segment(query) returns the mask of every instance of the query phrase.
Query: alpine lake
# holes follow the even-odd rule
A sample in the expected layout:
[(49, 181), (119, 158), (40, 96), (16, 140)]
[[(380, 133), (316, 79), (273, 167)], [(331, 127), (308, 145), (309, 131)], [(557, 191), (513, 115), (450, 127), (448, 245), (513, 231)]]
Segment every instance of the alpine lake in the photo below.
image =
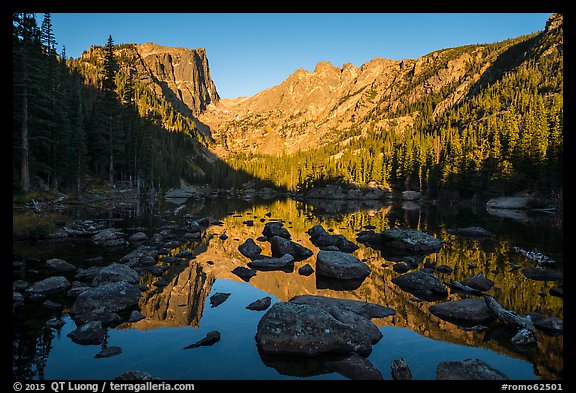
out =
[[(563, 337), (538, 330), (536, 344), (521, 351), (510, 342), (516, 331), (496, 319), (479, 330), (438, 318), (429, 311), (430, 305), (474, 296), (448, 288), (448, 297), (429, 302), (403, 290), (391, 280), (400, 275), (392, 266), (403, 258), (358, 242), (357, 233), (368, 228), (378, 232), (391, 228), (414, 228), (443, 241), (440, 251), (416, 258), (419, 270), (425, 264), (448, 265), (452, 271), (448, 273), (433, 272), (443, 284), (453, 280), (460, 282), (481, 273), (495, 284), (488, 292), (501, 306), (522, 316), (535, 312), (548, 317), (563, 318), (563, 299), (550, 293), (551, 288), (562, 287), (562, 282), (533, 280), (523, 275), (522, 268), (535, 268), (537, 264), (517, 249), (536, 251), (556, 261), (552, 269), (562, 272), (563, 258), (562, 222), (547, 213), (503, 210), (487, 212), (484, 207), (452, 206), (395, 201), (374, 201), (364, 202), (290, 199), (285, 197), (249, 200), (220, 196), (198, 200), (188, 200), (181, 206), (160, 199), (153, 206), (136, 200), (111, 204), (106, 207), (64, 205), (60, 212), (69, 228), (75, 222), (88, 220), (119, 229), (126, 237), (143, 231), (149, 239), (163, 231), (178, 231), (188, 220), (209, 217), (211, 223), (203, 228), (201, 238), (189, 239), (179, 245), (169, 244), (169, 254), (155, 257), (156, 275), (146, 272), (139, 279), (142, 296), (135, 307), (145, 318), (135, 322), (125, 322), (106, 328), (104, 343), (97, 345), (79, 345), (67, 335), (78, 327), (68, 314), (75, 299), (63, 293), (51, 295), (39, 301), (26, 301), (14, 308), (13, 375), (15, 379), (85, 380), (112, 379), (127, 371), (142, 371), (165, 380), (214, 380), (347, 379), (325, 365), (321, 358), (269, 354), (259, 351), (255, 338), (260, 320), (266, 312), (247, 309), (247, 305), (266, 296), (271, 297), (271, 306), (299, 295), (316, 295), (369, 302), (388, 307), (396, 311), (395, 315), (372, 320), (383, 336), (373, 347), (367, 359), (390, 381), (392, 360), (403, 358), (409, 366), (414, 380), (435, 380), (437, 365), (444, 361), (481, 360), (514, 380), (557, 380), (563, 377)], [(105, 266), (118, 261), (138, 246), (134, 244), (117, 247), (98, 246), (87, 237), (62, 238), (13, 242), (13, 282), (32, 284), (52, 275), (63, 275), (72, 283), (78, 271), (54, 274), (43, 267), (46, 260), (58, 257), (80, 269)], [(332, 234), (341, 234), (360, 247), (351, 253), (367, 264), (372, 272), (362, 281), (351, 286), (325, 279), (313, 273), (305, 277), (297, 270), (308, 263), (315, 271), (318, 249), (311, 241), (307, 231), (317, 223)], [(271, 255), (270, 243), (261, 238), (265, 223), (281, 220), (294, 241), (312, 250), (315, 255), (294, 263), (294, 269), (259, 271), (247, 281), (231, 272), (238, 266), (246, 267), (249, 260), (237, 248), (248, 239), (254, 239), (265, 255)], [(451, 228), (482, 227), (493, 235), (479, 240), (452, 234)], [(183, 348), (198, 341), (212, 331), (220, 332), (220, 340), (211, 345), (188, 349)], [(94, 357), (106, 347), (121, 347), (121, 353), (108, 357)], [(209, 299), (216, 293), (231, 294), (223, 303), (213, 307)], [(162, 260), (179, 254), (186, 255), (178, 262)]]

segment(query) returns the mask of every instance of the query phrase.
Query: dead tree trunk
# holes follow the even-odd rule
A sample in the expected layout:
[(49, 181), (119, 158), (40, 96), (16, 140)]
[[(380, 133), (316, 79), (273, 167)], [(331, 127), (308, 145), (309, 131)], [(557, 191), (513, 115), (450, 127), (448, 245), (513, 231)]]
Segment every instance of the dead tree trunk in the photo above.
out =
[(503, 323), (514, 327), (518, 329), (517, 334), (511, 339), (512, 343), (518, 346), (533, 344), (536, 342), (536, 330), (530, 318), (528, 317), (521, 317), (516, 313), (506, 309), (502, 306), (490, 295), (484, 295), (487, 306), (492, 310), (499, 320)]

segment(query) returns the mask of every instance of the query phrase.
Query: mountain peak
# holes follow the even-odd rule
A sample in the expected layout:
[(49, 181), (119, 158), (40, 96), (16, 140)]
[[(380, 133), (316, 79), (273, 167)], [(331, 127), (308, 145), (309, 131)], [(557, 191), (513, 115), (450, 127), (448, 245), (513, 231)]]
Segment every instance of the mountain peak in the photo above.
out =
[(554, 30), (562, 26), (563, 24), (563, 14), (555, 13), (554, 13), (547, 19), (545, 30), (548, 31)]
[(339, 68), (331, 64), (331, 62), (327, 61), (320, 61), (316, 66), (314, 72), (318, 74), (319, 73), (334, 72), (339, 71)]

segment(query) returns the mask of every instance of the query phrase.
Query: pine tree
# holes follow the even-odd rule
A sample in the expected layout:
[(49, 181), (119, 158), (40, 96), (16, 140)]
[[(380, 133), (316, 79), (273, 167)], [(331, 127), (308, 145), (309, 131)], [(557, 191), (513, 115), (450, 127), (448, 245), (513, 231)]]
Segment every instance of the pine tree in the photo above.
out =
[(41, 27), (41, 41), (45, 49), (45, 53), (49, 56), (56, 56), (56, 48), (57, 42), (56, 42), (51, 21), (51, 13), (45, 13), (43, 21)]

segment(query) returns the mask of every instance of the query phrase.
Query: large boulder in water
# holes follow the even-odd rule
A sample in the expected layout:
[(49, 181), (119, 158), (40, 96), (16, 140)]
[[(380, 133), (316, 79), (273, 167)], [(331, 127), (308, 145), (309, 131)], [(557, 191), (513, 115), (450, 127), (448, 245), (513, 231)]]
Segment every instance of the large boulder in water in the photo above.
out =
[(114, 263), (99, 270), (93, 280), (92, 285), (96, 286), (106, 282), (112, 282), (125, 281), (129, 283), (134, 284), (138, 283), (139, 279), (139, 274), (134, 270), (128, 266), (123, 264)]
[(105, 330), (100, 321), (92, 321), (84, 324), (79, 327), (67, 335), (76, 343), (83, 345), (98, 345), (103, 343), (105, 336)]
[(392, 282), (397, 285), (403, 290), (413, 294), (425, 300), (429, 299), (442, 298), (447, 296), (448, 292), (445, 286), (433, 275), (418, 269), (417, 271), (407, 273), (392, 279)]
[(374, 318), (381, 318), (396, 314), (394, 310), (386, 307), (371, 303), (352, 300), (337, 299), (320, 296), (303, 295), (294, 297), (289, 301), (274, 304), (266, 313), (259, 322), (256, 337), (256, 341), (260, 350), (266, 353), (301, 355), (308, 356), (316, 356), (327, 353), (350, 353), (355, 352), (362, 355), (368, 355), (371, 351), (371, 345), (379, 341), (382, 335), (379, 329), (369, 319)]
[(308, 258), (313, 255), (313, 252), (309, 249), (299, 244), (285, 238), (278, 236), (273, 236), (270, 241), (271, 245), (272, 255), (275, 257), (281, 257), (287, 254), (292, 255), (295, 260), (299, 261)]
[(530, 279), (540, 281), (563, 281), (563, 273), (559, 271), (550, 269), (542, 268), (525, 268), (521, 270), (524, 276)]
[(248, 266), (255, 269), (266, 270), (277, 270), (292, 269), (294, 265), (294, 258), (291, 254), (286, 254), (279, 258), (275, 258), (255, 259), (251, 262), (248, 263)]
[(65, 277), (59, 276), (53, 276), (37, 282), (33, 284), (26, 289), (26, 293), (30, 295), (45, 295), (54, 293), (61, 292), (69, 288), (71, 284)]
[(78, 295), (70, 310), (70, 314), (82, 314), (96, 312), (115, 312), (123, 310), (133, 306), (137, 305), (141, 295), (141, 291), (137, 286), (124, 281), (103, 284), (86, 290)]
[(316, 275), (332, 278), (341, 279), (360, 279), (364, 278), (370, 274), (371, 270), (367, 265), (354, 256), (340, 251), (319, 251), (317, 255), (316, 271)]
[(489, 200), (486, 204), (486, 209), (525, 209), (529, 207), (529, 203), (531, 202), (533, 198), (529, 196), (520, 196), (516, 197), (503, 197), (493, 198)]
[(442, 362), (437, 366), (436, 377), (437, 380), (508, 380), (509, 378), (501, 372), (493, 368), (489, 365), (481, 360), (477, 359), (468, 359), (461, 362), (455, 361), (446, 361)]
[(332, 246), (336, 247), (338, 250), (349, 253), (353, 252), (359, 248), (357, 245), (347, 239), (342, 235), (332, 235), (327, 232), (321, 225), (317, 224), (311, 228), (307, 232), (311, 237), (310, 239), (313, 244), (318, 247), (322, 249)]
[(252, 258), (258, 255), (262, 252), (262, 248), (257, 245), (254, 241), (253, 239), (249, 238), (242, 244), (238, 247), (238, 249), (242, 255), (243, 255), (248, 258)]
[(442, 245), (442, 241), (421, 231), (413, 229), (400, 228), (386, 229), (379, 234), (382, 236), (382, 243), (386, 244), (387, 246), (399, 249), (418, 253), (425, 252), (425, 253), (439, 251)]
[(54, 259), (47, 260), (45, 263), (46, 267), (57, 272), (66, 273), (68, 272), (72, 272), (76, 270), (75, 266), (63, 260), (54, 258)]
[(270, 239), (275, 236), (279, 236), (286, 239), (291, 239), (291, 236), (287, 229), (283, 227), (283, 223), (278, 221), (273, 221), (265, 224), (265, 226), (262, 233), (266, 238)]
[(436, 304), (429, 307), (430, 312), (440, 318), (452, 322), (457, 323), (483, 324), (496, 318), (496, 316), (488, 306), (483, 298), (470, 298), (456, 301), (452, 301)]

